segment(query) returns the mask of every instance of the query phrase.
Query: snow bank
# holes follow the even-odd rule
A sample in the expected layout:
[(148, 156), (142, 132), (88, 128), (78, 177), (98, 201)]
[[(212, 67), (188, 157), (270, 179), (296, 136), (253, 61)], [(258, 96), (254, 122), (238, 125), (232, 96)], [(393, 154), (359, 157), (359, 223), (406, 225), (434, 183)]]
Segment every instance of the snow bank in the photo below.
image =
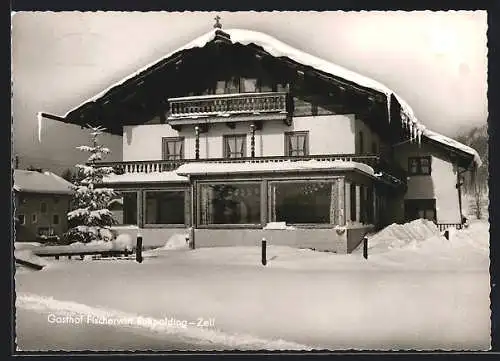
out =
[(33, 294), (19, 294), (16, 299), (16, 307), (35, 311), (44, 312), (48, 311), (62, 313), (66, 316), (78, 317), (83, 315), (83, 319), (91, 318), (116, 321), (111, 325), (121, 327), (145, 329), (152, 332), (167, 335), (176, 335), (194, 344), (211, 346), (215, 344), (222, 345), (225, 350), (263, 350), (311, 350), (311, 347), (297, 343), (280, 340), (271, 340), (243, 334), (229, 334), (216, 329), (199, 327), (195, 321), (179, 320), (183, 326), (173, 327), (166, 322), (165, 318), (157, 318), (144, 315), (123, 312), (115, 309), (95, 307), (75, 302), (58, 300), (51, 297), (45, 297)]
[(18, 250), (14, 252), (14, 257), (19, 260), (43, 267), (45, 267), (51, 263), (47, 261), (40, 257), (39, 257), (32, 252), (33, 251), (29, 249), (25, 249), (23, 250)]
[(131, 235), (125, 233), (123, 234), (119, 234), (116, 239), (115, 239), (111, 242), (113, 251), (114, 250), (122, 250), (133, 251), (135, 245), (134, 240), (133, 240)]
[(369, 236), (369, 248), (378, 250), (379, 251), (385, 251), (396, 248), (403, 248), (409, 246), (413, 246), (417, 243), (433, 237), (439, 237), (440, 233), (438, 227), (431, 221), (424, 219), (418, 219), (411, 222), (403, 224), (391, 224), (376, 234)]
[(14, 249), (17, 250), (31, 249), (37, 247), (41, 246), (42, 244), (38, 242), (15, 242), (14, 245)]
[(188, 234), (175, 234), (170, 237), (166, 243), (162, 248), (162, 249), (167, 250), (188, 249), (189, 249), (189, 243), (187, 242)]

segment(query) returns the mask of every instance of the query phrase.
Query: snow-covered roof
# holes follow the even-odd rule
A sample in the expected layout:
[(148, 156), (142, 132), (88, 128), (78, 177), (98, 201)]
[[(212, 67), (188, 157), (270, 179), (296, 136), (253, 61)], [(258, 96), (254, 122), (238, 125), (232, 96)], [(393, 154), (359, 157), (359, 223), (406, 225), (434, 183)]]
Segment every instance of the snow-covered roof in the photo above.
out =
[[(230, 41), (234, 44), (238, 43), (244, 45), (254, 44), (261, 47), (272, 56), (277, 57), (287, 57), (296, 62), (344, 79), (351, 82), (367, 88), (373, 89), (385, 94), (388, 98), (388, 104), (390, 104), (390, 96), (393, 95), (397, 98), (405, 114), (413, 121), (417, 124), (417, 120), (408, 104), (384, 84), (349, 70), (332, 62), (324, 60), (295, 48), (271, 36), (261, 32), (243, 29), (224, 29), (223, 31), (230, 36)], [(146, 70), (152, 67), (159, 62), (181, 51), (204, 46), (215, 38), (217, 29), (215, 29), (204, 34), (183, 46), (146, 65), (135, 72), (108, 87), (99, 93), (88, 99), (66, 113), (64, 117), (66, 117), (73, 111), (77, 109), (86, 103), (95, 101), (103, 96), (114, 87), (119, 86)]]
[(126, 173), (118, 175), (114, 174), (108, 176), (103, 179), (103, 183), (108, 184), (119, 184), (142, 183), (149, 183), (153, 182), (166, 183), (184, 182), (188, 182), (187, 177), (181, 176), (172, 170), (167, 172), (161, 172), (139, 173)]
[(423, 135), (430, 139), (445, 145), (449, 146), (473, 156), (475, 162), (477, 167), (480, 167), (482, 164), (481, 158), (476, 150), (453, 139), (428, 129), (424, 129)]
[[(419, 122), (413, 110), (406, 101), (384, 84), (347, 69), (339, 65), (304, 52), (289, 45), (269, 35), (257, 31), (241, 29), (224, 29), (223, 31), (230, 36), (230, 41), (234, 44), (240, 44), (245, 45), (254, 44), (263, 48), (266, 52), (275, 57), (286, 57), (296, 62), (313, 68), (359, 85), (363, 87), (373, 89), (386, 95), (387, 99), (388, 114), (390, 114), (391, 95), (395, 97), (401, 106), (401, 115), (403, 123), (409, 130), (411, 138), (416, 138), (420, 141), (421, 136), (426, 132), (428, 137), (434, 140), (469, 153), (473, 150), (474, 160), (477, 166), (480, 166), (481, 160), (475, 151), (456, 141), (450, 142), (448, 138), (433, 134), (434, 132), (428, 131), (424, 125)], [(158, 59), (110, 86), (72, 109), (65, 114), (65, 118), (72, 112), (87, 103), (95, 101), (103, 96), (113, 88), (121, 85), (146, 70), (152, 67), (159, 62), (181, 51), (204, 46), (215, 38), (217, 29), (215, 29), (204, 34), (183, 46), (173, 51), (166, 54)], [(470, 149), (466, 151), (465, 147)]]
[(73, 192), (72, 184), (61, 177), (51, 172), (46, 172), (42, 173), (34, 171), (15, 169), (14, 172), (14, 181), (13, 190), (20, 192), (38, 193), (53, 194), (72, 194)]
[(336, 161), (327, 161), (309, 160), (307, 161), (293, 161), (273, 162), (259, 163), (255, 162), (233, 163), (212, 163), (204, 162), (188, 163), (180, 166), (175, 172), (180, 175), (198, 175), (221, 174), (231, 174), (277, 172), (294, 172), (324, 170), (357, 170), (373, 176), (374, 172), (373, 168), (365, 164), (356, 162), (335, 160)]

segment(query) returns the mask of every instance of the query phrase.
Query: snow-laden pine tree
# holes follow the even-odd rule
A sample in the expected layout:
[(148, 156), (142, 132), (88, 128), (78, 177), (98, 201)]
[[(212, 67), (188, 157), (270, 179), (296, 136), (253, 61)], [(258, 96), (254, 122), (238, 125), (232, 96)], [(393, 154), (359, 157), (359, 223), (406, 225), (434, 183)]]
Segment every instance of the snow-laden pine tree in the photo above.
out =
[(99, 144), (98, 139), (105, 129), (101, 127), (92, 127), (88, 126), (91, 138), (91, 145), (76, 147), (81, 151), (90, 153), (86, 164), (76, 164), (77, 171), (81, 176), (77, 179), (74, 185), (75, 192), (72, 201), (72, 209), (68, 214), (68, 223), (70, 228), (67, 234), (67, 239), (72, 242), (77, 241), (87, 243), (94, 240), (109, 239), (109, 236), (103, 237), (110, 234), (110, 226), (116, 223), (111, 212), (108, 208), (109, 203), (116, 195), (113, 189), (107, 188), (102, 186), (104, 177), (113, 174), (113, 167), (96, 167), (96, 161), (102, 160), (110, 153), (109, 149)]

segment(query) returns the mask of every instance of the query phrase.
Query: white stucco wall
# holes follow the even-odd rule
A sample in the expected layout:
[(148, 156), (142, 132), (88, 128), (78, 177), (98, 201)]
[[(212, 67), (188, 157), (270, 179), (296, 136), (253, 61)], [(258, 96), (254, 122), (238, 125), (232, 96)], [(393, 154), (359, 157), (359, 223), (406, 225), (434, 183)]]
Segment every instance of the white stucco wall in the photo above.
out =
[[(276, 120), (270, 121), (264, 121), (262, 130), (257, 130), (255, 138), (255, 150), (256, 156), (284, 156), (284, 133), (290, 131), (309, 131), (309, 149), (311, 155), (328, 154), (353, 154), (355, 150), (355, 122), (354, 115), (327, 115), (321, 116), (295, 117), (291, 126), (287, 126), (283, 121)], [(195, 158), (195, 141), (194, 128), (190, 126), (184, 126), (179, 132), (173, 129), (167, 124), (147, 124), (135, 126), (125, 126), (123, 137), (123, 161), (144, 160), (159, 160), (162, 156), (162, 137), (170, 137), (183, 136), (185, 140), (184, 149), (186, 158)], [(223, 154), (223, 135), (238, 134), (247, 134), (247, 156), (251, 156), (251, 143), (250, 123), (236, 123), (234, 129), (229, 128), (226, 124), (211, 124), (208, 133), (200, 133), (200, 158), (221, 158)]]
[(408, 176), (407, 182), (408, 188), (404, 198), (407, 199), (436, 199), (436, 214), (438, 223), (456, 223), (460, 222), (460, 214), (458, 196), (458, 191), (456, 187), (457, 175), (453, 163), (440, 152), (424, 144), (420, 147), (415, 144), (405, 144), (398, 149), (395, 153), (397, 159), (403, 169), (407, 170), (408, 166), (408, 157), (417, 156), (431, 156), (431, 176), (424, 175)]

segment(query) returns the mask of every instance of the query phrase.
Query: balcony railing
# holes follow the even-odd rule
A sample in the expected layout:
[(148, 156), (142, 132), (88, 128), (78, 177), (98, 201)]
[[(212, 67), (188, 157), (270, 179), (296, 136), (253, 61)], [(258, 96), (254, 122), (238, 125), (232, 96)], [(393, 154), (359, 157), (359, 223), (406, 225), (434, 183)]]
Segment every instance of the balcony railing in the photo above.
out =
[(251, 113), (272, 113), (279, 112), (286, 113), (286, 93), (280, 92), (272, 92), (268, 93), (247, 93), (231, 94), (209, 95), (175, 98), (168, 99), (170, 106), (170, 119), (174, 119), (187, 117), (191, 117), (246, 114)]
[(177, 160), (157, 160), (135, 161), (111, 162), (99, 162), (98, 166), (114, 167), (116, 174), (131, 173), (145, 173), (173, 171), (183, 164), (193, 162), (226, 163), (243, 163), (247, 162), (258, 163), (268, 163), (290, 161), (305, 161), (309, 160), (326, 161), (346, 161), (363, 163), (368, 165), (374, 169), (375, 173), (382, 173), (383, 178), (395, 183), (406, 184), (406, 173), (401, 168), (385, 161), (378, 155), (360, 155), (338, 154), (320, 155), (298, 156), (291, 157), (285, 156), (275, 156), (235, 158), (185, 159)]

